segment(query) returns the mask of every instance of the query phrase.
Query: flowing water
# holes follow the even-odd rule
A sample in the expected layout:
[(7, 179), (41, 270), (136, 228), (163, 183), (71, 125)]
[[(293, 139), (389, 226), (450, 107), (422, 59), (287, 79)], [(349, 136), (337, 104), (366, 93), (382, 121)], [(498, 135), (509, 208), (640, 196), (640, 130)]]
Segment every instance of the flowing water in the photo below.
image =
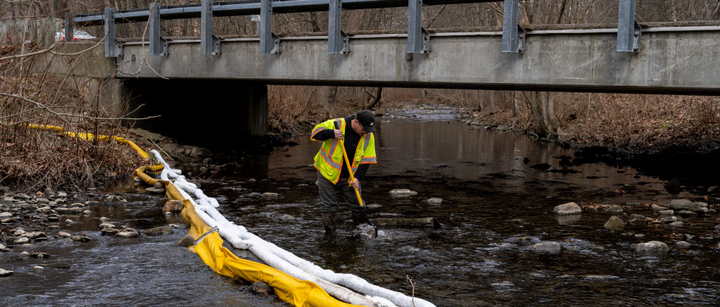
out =
[[(557, 217), (551, 212), (555, 206), (572, 201), (587, 207), (614, 203), (625, 207), (624, 221), (634, 214), (655, 218), (648, 204), (668, 205), (672, 198), (701, 199), (688, 191), (676, 196), (666, 192), (665, 181), (644, 175), (634, 168), (594, 163), (577, 163), (573, 151), (516, 134), (470, 129), (453, 119), (452, 110), (439, 109), (428, 115), (421, 110), (377, 118), (378, 165), (372, 165), (362, 185), (365, 202), (382, 206), (370, 212), (369, 217), (434, 217), (441, 225), (440, 229), (380, 227), (378, 239), (362, 239), (352, 234), (349, 212), (342, 209), (337, 234), (325, 236), (320, 217), (312, 158), (321, 145), (304, 135), (291, 139), (297, 144), (277, 148), (268, 154), (216, 157), (223, 165), (206, 171), (197, 165), (176, 165), (201, 184), (206, 195), (219, 199), (221, 212), (230, 220), (244, 226), (253, 233), (327, 269), (357, 275), (377, 285), (425, 299), (442, 306), (619, 306), (717, 305), (720, 276), (716, 213), (686, 218), (683, 225), (632, 223), (620, 231), (609, 231), (602, 226), (610, 217), (601, 211), (584, 213), (576, 218)], [(95, 240), (85, 243), (55, 239), (0, 254), (0, 267), (14, 270), (17, 274), (0, 280), (0, 306), (110, 305), (287, 306), (276, 298), (252, 295), (246, 282), (229, 280), (210, 271), (195, 254), (174, 245), (188, 230), (180, 228), (171, 236), (118, 239), (99, 235), (99, 217), (105, 216), (121, 224), (143, 229), (181, 221), (161, 214), (162, 199), (124, 182), (111, 191), (128, 201), (93, 205), (93, 215), (74, 218), (77, 222), (60, 228), (90, 236)], [(655, 240), (669, 244), (670, 252), (655, 254), (635, 253), (634, 244)], [(556, 255), (536, 253), (531, 246), (544, 240), (562, 243), (563, 251)], [(47, 260), (17, 257), (19, 250), (44, 251), (53, 255)], [(419, 195), (393, 199), (388, 191), (402, 188), (417, 191)], [(258, 193), (279, 192), (281, 199), (263, 199)], [(692, 244), (687, 250), (676, 247), (673, 242), (682, 239)], [(442, 204), (436, 206), (425, 201), (430, 198), (443, 198)], [(233, 250), (239, 257), (256, 259), (245, 251)], [(42, 270), (31, 268), (38, 264), (48, 266)], [(718, 201), (710, 198), (711, 207)]]

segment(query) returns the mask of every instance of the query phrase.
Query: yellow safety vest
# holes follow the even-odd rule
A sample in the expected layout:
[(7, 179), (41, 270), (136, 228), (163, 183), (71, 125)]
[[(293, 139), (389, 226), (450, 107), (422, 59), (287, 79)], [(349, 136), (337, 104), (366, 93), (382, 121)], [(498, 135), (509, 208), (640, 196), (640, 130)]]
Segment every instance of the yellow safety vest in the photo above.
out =
[[(321, 148), (314, 158), (314, 167), (327, 179), (335, 185), (338, 181), (341, 173), (343, 157), (342, 149), (339, 146), (338, 139), (333, 138), (324, 140)], [(356, 149), (352, 164), (353, 176), (360, 164), (375, 164), (377, 161), (374, 138), (374, 133), (368, 132), (361, 136), (360, 140)], [(319, 141), (313, 138), (319, 132), (327, 129), (329, 130), (340, 129), (344, 138), (346, 129), (346, 123), (344, 118), (339, 118), (328, 120), (315, 126), (310, 137), (312, 141)]]

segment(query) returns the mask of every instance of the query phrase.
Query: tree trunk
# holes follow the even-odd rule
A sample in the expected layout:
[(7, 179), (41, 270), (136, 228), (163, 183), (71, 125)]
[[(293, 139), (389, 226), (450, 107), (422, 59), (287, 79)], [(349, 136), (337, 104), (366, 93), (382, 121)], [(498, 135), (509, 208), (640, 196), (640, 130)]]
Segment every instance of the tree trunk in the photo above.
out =
[(543, 138), (547, 137), (548, 133), (547, 126), (546, 128), (543, 112), (544, 109), (542, 103), (540, 96), (540, 92), (534, 91), (530, 93), (530, 100), (529, 102), (531, 110), (532, 116), (533, 122), (532, 120), (534, 130), (538, 137)]

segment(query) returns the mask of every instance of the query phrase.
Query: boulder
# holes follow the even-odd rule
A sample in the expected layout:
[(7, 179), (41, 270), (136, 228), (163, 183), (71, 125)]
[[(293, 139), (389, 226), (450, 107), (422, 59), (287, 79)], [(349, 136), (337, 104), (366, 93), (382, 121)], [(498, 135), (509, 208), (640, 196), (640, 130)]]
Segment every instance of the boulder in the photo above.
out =
[(623, 220), (616, 216), (612, 216), (604, 225), (605, 228), (611, 230), (621, 230), (625, 227), (625, 222)]
[(665, 243), (658, 241), (648, 241), (650, 242), (636, 244), (634, 249), (638, 252), (664, 252), (669, 250), (669, 247)]
[(184, 204), (182, 200), (169, 200), (164, 204), (163, 211), (165, 214), (174, 213), (179, 213), (183, 210), (184, 206)]
[(390, 191), (389, 194), (394, 197), (408, 197), (417, 195), (418, 193), (415, 191), (407, 189), (394, 189)]
[(562, 250), (562, 246), (560, 243), (556, 242), (551, 242), (545, 241), (547, 242), (541, 242), (533, 245), (533, 250), (538, 253), (545, 254), (557, 255), (558, 253), (559, 255)]
[(170, 226), (159, 226), (161, 227), (157, 227), (149, 229), (144, 230), (143, 233), (147, 235), (156, 236), (168, 234), (173, 234), (173, 231)]
[(574, 202), (569, 202), (571, 203), (568, 203), (556, 206), (553, 210), (556, 214), (561, 215), (570, 215), (581, 214), (582, 210), (580, 206)]
[(58, 236), (65, 238), (73, 236), (69, 233), (64, 231), (60, 231), (58, 234)]

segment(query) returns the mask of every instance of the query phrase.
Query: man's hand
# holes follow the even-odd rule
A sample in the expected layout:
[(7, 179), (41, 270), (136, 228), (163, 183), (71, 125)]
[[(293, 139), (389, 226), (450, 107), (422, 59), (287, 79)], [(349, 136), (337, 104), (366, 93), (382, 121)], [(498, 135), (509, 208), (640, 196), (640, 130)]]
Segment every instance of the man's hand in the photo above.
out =
[(334, 138), (337, 139), (343, 139), (343, 136), (341, 130), (335, 129), (334, 132)]
[(360, 183), (358, 179), (356, 178), (354, 178), (354, 181), (350, 184), (352, 185), (354, 189), (358, 189), (359, 191), (360, 187)]

